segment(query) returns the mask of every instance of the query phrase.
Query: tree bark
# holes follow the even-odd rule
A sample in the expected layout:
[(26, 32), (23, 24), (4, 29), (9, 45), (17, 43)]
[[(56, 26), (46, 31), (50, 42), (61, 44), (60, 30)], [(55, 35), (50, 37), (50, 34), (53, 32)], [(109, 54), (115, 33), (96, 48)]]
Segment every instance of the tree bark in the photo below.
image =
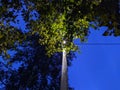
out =
[(67, 70), (67, 61), (65, 48), (63, 48), (62, 62), (62, 70), (61, 81), (61, 85), (60, 90), (68, 90), (68, 83)]

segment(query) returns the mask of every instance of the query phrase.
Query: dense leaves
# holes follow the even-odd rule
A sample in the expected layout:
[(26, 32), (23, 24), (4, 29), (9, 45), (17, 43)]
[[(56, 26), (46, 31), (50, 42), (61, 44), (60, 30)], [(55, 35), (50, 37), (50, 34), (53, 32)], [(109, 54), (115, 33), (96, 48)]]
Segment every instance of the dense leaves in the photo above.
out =
[[(53, 0), (53, 1), (49, 2), (51, 1), (42, 2), (45, 4), (41, 4), (41, 2), (39, 6), (37, 1), (36, 5), (35, 5), (37, 10), (41, 17), (40, 18), (37, 22), (30, 24), (33, 25), (32, 30), (36, 32), (38, 32), (41, 37), (40, 39), (40, 43), (47, 46), (48, 54), (48, 55), (57, 52), (62, 52), (63, 44), (64, 39), (67, 43), (68, 44), (64, 45), (64, 48), (66, 48), (66, 51), (69, 52), (72, 50), (75, 51), (77, 48), (72, 41), (76, 38), (81, 38), (82, 40), (84, 39), (86, 35), (85, 34), (85, 30), (88, 30), (89, 24), (89, 20), (88, 22), (87, 17), (86, 15), (82, 16), (80, 10), (75, 10), (78, 6), (82, 5), (83, 2), (81, 1), (61, 1), (57, 2)], [(90, 3), (94, 5), (96, 5), (96, 3), (94, 1)], [(43, 12), (44, 10), (44, 14)], [(33, 2), (34, 4), (34, 1)]]
[(18, 28), (17, 28), (10, 23), (17, 23), (16, 20), (17, 17), (19, 13), (16, 12), (19, 11), (21, 6), (22, 6), (22, 3), (21, 2), (16, 0), (15, 3), (13, 0), (9, 1), (11, 0), (0, 0), (0, 54), (2, 53), (4, 55), (8, 56), (6, 52), (8, 51), (6, 50), (13, 48), (11, 49), (15, 49), (15, 48), (18, 44), (22, 43), (22, 42), (25, 38), (25, 36), (23, 32)]
[(31, 0), (33, 4), (33, 8), (37, 11), (40, 16), (40, 18), (36, 21), (35, 22), (31, 21), (30, 23), (32, 32), (34, 33), (36, 32), (41, 36), (40, 40), (39, 40), (42, 45), (47, 45), (46, 50), (48, 50), (48, 55), (53, 53), (56, 52), (61, 52), (63, 45), (63, 40), (67, 41), (67, 43), (65, 47), (68, 52), (72, 50), (76, 50), (77, 48), (72, 41), (76, 38), (79, 38), (84, 41), (84, 40), (88, 34), (89, 27), (98, 28), (102, 26), (106, 26), (109, 28), (102, 34), (105, 36), (111, 35), (118, 36), (120, 35), (120, 29), (119, 31), (120, 24), (119, 1), (120, 0), (78, 0), (80, 1), (72, 0), (64, 0), (60, 1), (52, 0), (51, 1), (47, 0), (46, 1), (38, 0), (35, 1)]
[[(1, 28), (1, 32), (0, 37), (1, 38), (4, 36), (6, 39), (5, 35), (9, 36), (8, 38), (18, 37), (17, 39), (15, 38), (10, 45), (11, 47), (15, 46), (13, 45), (16, 41), (21, 41), (19, 38), (21, 34), (14, 34), (14, 32), (15, 32), (19, 33), (19, 28), (15, 29), (13, 33), (9, 34), (6, 32), (11, 30), (12, 29), (7, 27), (11, 27), (11, 26), (10, 22), (19, 23), (19, 20), (15, 19), (17, 18), (20, 13), (26, 23), (26, 27), (30, 30), (32, 34), (37, 33), (41, 36), (40, 37), (39, 41), (41, 45), (46, 45), (46, 50), (48, 50), (48, 55), (50, 55), (54, 53), (55, 52), (61, 52), (63, 44), (62, 40), (64, 40), (68, 41), (65, 47), (68, 52), (72, 50), (74, 51), (77, 48), (72, 41), (76, 38), (80, 38), (82, 40), (81, 41), (85, 39), (88, 34), (89, 30), (88, 28), (92, 26), (92, 27), (97, 28), (101, 26), (107, 26), (108, 28), (103, 35), (108, 36), (108, 35), (112, 35), (119, 36), (120, 34), (120, 21), (119, 4), (119, 0), (14, 0), (1, 0), (0, 3), (0, 21), (3, 26), (4, 24), (4, 32), (7, 34), (3, 34), (2, 25), (0, 28)], [(6, 44), (9, 44), (8, 40), (7, 40)], [(8, 48), (4, 46), (3, 48), (10, 49)], [(9, 30), (5, 29), (8, 28)], [(4, 40), (3, 42), (0, 43), (4, 43)]]

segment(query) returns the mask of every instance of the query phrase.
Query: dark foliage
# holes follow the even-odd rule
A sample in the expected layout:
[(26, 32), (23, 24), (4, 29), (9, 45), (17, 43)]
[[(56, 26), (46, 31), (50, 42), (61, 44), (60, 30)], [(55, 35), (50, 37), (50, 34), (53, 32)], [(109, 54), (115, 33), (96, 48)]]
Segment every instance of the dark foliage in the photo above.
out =
[[(62, 61), (61, 55), (62, 57), (61, 53), (56, 53), (49, 58), (46, 54), (45, 47), (40, 45), (38, 42), (39, 38), (40, 37), (36, 35), (32, 35), (34, 36), (28, 38), (29, 41), (28, 42), (26, 41), (21, 48), (19, 47), (18, 46), (17, 52), (13, 57), (8, 60), (9, 63), (12, 63), (8, 65), (5, 64), (3, 65), (2, 63), (0, 64), (1, 66), (2, 67), (2, 64), (5, 68), (5, 65), (7, 66), (6, 68), (7, 70), (4, 69), (4, 68), (1, 68), (0, 72), (1, 73), (0, 77), (0, 81), (1, 79), (3, 85), (5, 86), (6, 90), (26, 90), (28, 88), (30, 90), (58, 90), (60, 89), (60, 85), (61, 69), (61, 59)], [(71, 61), (74, 55), (73, 53), (70, 53), (67, 58), (68, 58), (68, 65), (72, 64), (71, 63)], [(18, 69), (12, 69), (12, 64), (16, 63), (18, 62), (18, 63), (22, 63), (19, 67)], [(31, 41), (33, 43), (27, 43)]]

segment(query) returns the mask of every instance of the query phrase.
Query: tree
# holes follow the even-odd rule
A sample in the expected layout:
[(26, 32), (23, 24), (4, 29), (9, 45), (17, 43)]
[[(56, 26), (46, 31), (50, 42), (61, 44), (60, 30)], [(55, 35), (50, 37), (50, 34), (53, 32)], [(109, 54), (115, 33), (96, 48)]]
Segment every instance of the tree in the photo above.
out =
[[(118, 12), (113, 13), (110, 17), (112, 16), (114, 19), (115, 21), (114, 25), (112, 22), (114, 21), (110, 18), (106, 16), (114, 9), (109, 9), (110, 11), (103, 10), (109, 7), (105, 4), (108, 2), (109, 4), (109, 1), (94, 1), (83, 0), (79, 1), (71, 0), (65, 0), (57, 2), (54, 0), (50, 1), (45, 1), (41, 3), (41, 1), (38, 1), (35, 5), (38, 12), (41, 15), (40, 20), (39, 19), (36, 23), (32, 22), (31, 25), (33, 25), (32, 30), (39, 33), (42, 39), (40, 39), (40, 43), (47, 46), (46, 49), (47, 50), (49, 55), (52, 53), (58, 52), (62, 52), (63, 47), (63, 42), (67, 42), (66, 43), (64, 46), (65, 52), (64, 50), (63, 52), (65, 55), (66, 51), (68, 52), (72, 50), (76, 50), (75, 47), (74, 43), (72, 41), (76, 38), (80, 38), (81, 40), (85, 38), (85, 32), (88, 32), (88, 27), (90, 26), (94, 26), (94, 27), (103, 25), (108, 26), (108, 29), (103, 35), (107, 35), (106, 34), (107, 31), (108, 35), (107, 33), (108, 36), (110, 32), (112, 35), (111, 31), (110, 31), (108, 32), (109, 29), (113, 29), (118, 32), (113, 35), (119, 35), (118, 29), (119, 23), (120, 22), (116, 21), (116, 13), (117, 15), (119, 10), (116, 10)], [(63, 73), (62, 71), (63, 77), (61, 85), (61, 90), (67, 90), (67, 80), (66, 82), (67, 77), (66, 75), (67, 69), (66, 64), (66, 60), (67, 59), (63, 58)], [(118, 6), (118, 2), (114, 4), (114, 5)], [(94, 22), (93, 24), (89, 24), (90, 22)], [(101, 10), (103, 11), (101, 15)], [(104, 6), (103, 7), (103, 8), (100, 7)], [(104, 17), (105, 19), (105, 20), (103, 19)], [(94, 24), (97, 23), (96, 25)], [(112, 0), (111, 2), (113, 2)], [(101, 4), (99, 3), (101, 2)], [(112, 7), (114, 7), (113, 5)], [(65, 88), (64, 86), (65, 84)]]
[[(119, 36), (120, 34), (119, 29), (120, 27), (119, 22), (120, 20), (119, 15), (119, 0), (97, 0), (99, 1), (94, 0), (90, 1), (91, 0), (78, 0), (80, 1), (72, 0), (63, 0), (59, 1), (53, 0), (26, 0), (28, 1), (22, 0), (16, 0), (14, 3), (14, 0), (2, 0), (0, 1), (1, 5), (0, 5), (1, 31), (0, 36), (1, 40), (0, 45), (1, 43), (1, 48), (0, 50), (1, 52), (11, 48), (12, 47), (14, 47), (14, 43), (16, 42), (20, 42), (24, 40), (26, 36), (26, 34), (20, 32), (19, 28), (15, 28), (10, 22), (19, 23), (19, 20), (17, 20), (18, 15), (21, 14), (23, 17), (27, 27), (32, 33), (36, 33), (35, 32), (39, 33), (42, 38), (39, 39), (40, 43), (46, 45), (46, 50), (48, 50), (48, 54), (51, 54), (55, 52), (61, 52), (62, 43), (61, 43), (63, 39), (67, 41), (66, 49), (68, 53), (71, 50), (76, 50), (76, 47), (72, 41), (76, 38), (81, 38), (81, 41), (85, 39), (88, 34), (88, 27), (92, 26), (95, 27), (104, 26), (108, 26), (108, 28), (103, 35), (112, 35)], [(17, 38), (13, 38), (13, 36), (15, 37)], [(19, 12), (21, 13), (17, 13), (18, 12)], [(89, 23), (92, 22), (94, 23)]]
[[(26, 45), (25, 42), (21, 45), (23, 46), (17, 48), (17, 51), (14, 56), (13, 56), (9, 59), (6, 60), (10, 63), (8, 65), (4, 63), (4, 66), (3, 63), (0, 64), (1, 67), (4, 67), (4, 68), (1, 68), (0, 73), (0, 81), (2, 81), (2, 85), (3, 83), (6, 89), (7, 90), (26, 90), (27, 88), (30, 90), (55, 90), (59, 90), (60, 86), (61, 68), (61, 54), (63, 53), (56, 53), (49, 58), (46, 54), (45, 46), (41, 46), (39, 43), (39, 36), (37, 35), (33, 35), (29, 37), (28, 37), (26, 42), (32, 41), (28, 44), (30, 45)], [(68, 65), (72, 64), (71, 63), (71, 61), (74, 55), (73, 53), (70, 53), (67, 58), (68, 60)], [(18, 69), (13, 69), (13, 64), (18, 62), (18, 63), (22, 63), (21, 64)], [(5, 67), (7, 69), (4, 69)]]
[[(1, 10), (2, 13), (5, 13), (5, 15), (9, 15), (11, 14), (13, 18), (13, 20), (15, 20), (14, 13), (6, 13), (9, 11), (12, 9), (12, 10), (21, 11), (24, 19), (27, 24), (27, 28), (28, 28), (30, 32), (29, 33), (35, 34), (39, 34), (40, 36), (39, 41), (41, 45), (45, 45), (47, 47), (45, 47), (47, 51), (47, 55), (51, 56), (53, 54), (57, 52), (62, 52), (63, 44), (64, 41), (68, 42), (64, 45), (64, 47), (68, 54), (71, 50), (75, 51), (77, 47), (74, 45), (73, 40), (76, 38), (80, 38), (82, 42), (84, 40), (88, 34), (88, 28), (91, 27), (108, 26), (108, 28), (104, 33), (105, 36), (114, 34), (115, 36), (119, 36), (120, 34), (120, 21), (119, 4), (119, 0), (78, 0), (80, 1), (74, 0), (58, 0), (60, 1), (54, 0), (26, 0), (28, 1), (20, 0), (22, 1), (16, 0), (16, 2), (13, 2), (13, 0), (7, 0), (4, 2), (5, 1), (1, 0), (1, 6), (4, 6)], [(11, 46), (14, 46), (14, 42), (15, 44), (16, 40), (19, 41), (24, 40), (19, 38), (15, 39), (13, 37), (13, 44), (12, 42)], [(36, 20), (31, 19), (32, 15), (33, 16), (34, 16), (38, 19)], [(10, 16), (7, 16), (7, 18), (9, 22), (12, 21), (12, 20), (8, 18)], [(7, 46), (9, 44), (8, 40), (7, 42)], [(6, 28), (6, 23), (4, 25)], [(6, 49), (9, 48), (5, 46)], [(0, 42), (3, 43), (4, 43), (4, 41)], [(2, 47), (3, 51), (4, 49), (3, 48), (5, 47)], [(6, 1), (7, 1), (9, 2), (7, 3)], [(37, 12), (38, 15), (36, 15)], [(4, 19), (5, 21), (7, 20), (5, 19)], [(0, 35), (3, 36), (3, 35), (4, 34)], [(8, 36), (10, 35), (8, 34), (7, 34)], [(32, 13), (33, 13), (35, 14), (31, 14)]]
[(18, 28), (11, 24), (12, 23), (17, 23), (17, 19), (16, 19), (19, 14), (20, 13), (16, 13), (20, 10), (20, 7), (22, 7), (22, 3), (18, 0), (17, 0), (14, 2), (13, 0), (9, 1), (11, 0), (0, 0), (0, 54), (5, 55), (8, 57), (9, 57), (7, 54), (7, 50), (11, 49), (15, 49), (16, 46), (24, 40), (25, 40), (25, 33), (24, 33)]

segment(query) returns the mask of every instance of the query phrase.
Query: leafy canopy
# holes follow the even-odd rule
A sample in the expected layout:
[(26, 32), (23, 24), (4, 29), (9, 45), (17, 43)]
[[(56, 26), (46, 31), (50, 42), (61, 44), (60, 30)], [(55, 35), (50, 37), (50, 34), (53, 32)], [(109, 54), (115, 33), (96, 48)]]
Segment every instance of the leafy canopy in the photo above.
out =
[[(56, 2), (55, 0), (43, 2), (42, 4), (40, 0), (38, 0), (35, 6), (36, 6), (36, 8), (40, 14), (40, 19), (38, 21), (32, 22), (31, 26), (32, 25), (33, 25), (32, 30), (37, 33), (41, 36), (40, 40), (39, 40), (42, 45), (46, 45), (46, 49), (48, 50), (48, 55), (49, 55), (56, 52), (62, 52), (63, 47), (65, 48), (67, 52), (70, 52), (72, 50), (74, 51), (78, 48), (74, 45), (73, 41), (74, 39), (79, 38), (83, 40), (84, 39), (86, 35), (85, 36), (85, 31), (87, 31), (89, 27), (89, 21), (87, 20), (88, 16), (86, 15), (82, 15), (80, 10), (79, 10), (75, 12), (74, 10), (83, 3), (82, 0), (80, 1), (69, 0)], [(92, 5), (96, 5), (100, 2), (94, 1), (91, 2), (91, 8), (92, 6)], [(64, 39), (67, 43), (64, 46), (63, 43)]]
[[(101, 26), (106, 26), (109, 28), (102, 34), (105, 36), (111, 35), (118, 36), (120, 35), (120, 21), (119, 4), (119, 0), (15, 0), (17, 1), (11, 0), (1, 0), (0, 3), (0, 52), (5, 51), (8, 49), (15, 47), (15, 43), (21, 42), (29, 35), (35, 34), (39, 34), (40, 38), (39, 39), (40, 44), (46, 46), (46, 50), (48, 50), (48, 55), (50, 55), (54, 53), (55, 52), (61, 52), (63, 47), (67, 49), (65, 50), (68, 52), (72, 50), (76, 50), (78, 48), (74, 45), (73, 41), (75, 38), (79, 38), (84, 41), (84, 40), (88, 34), (89, 30), (89, 27), (93, 26), (91, 27), (97, 28)], [(29, 32), (25, 34), (25, 33), (18, 28), (17, 28), (13, 25), (11, 25), (11, 21), (15, 24), (20, 22), (17, 19), (20, 13), (26, 23), (26, 27), (29, 31)], [(67, 42), (64, 46), (63, 44), (63, 40), (66, 40)]]

